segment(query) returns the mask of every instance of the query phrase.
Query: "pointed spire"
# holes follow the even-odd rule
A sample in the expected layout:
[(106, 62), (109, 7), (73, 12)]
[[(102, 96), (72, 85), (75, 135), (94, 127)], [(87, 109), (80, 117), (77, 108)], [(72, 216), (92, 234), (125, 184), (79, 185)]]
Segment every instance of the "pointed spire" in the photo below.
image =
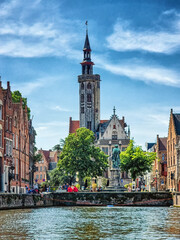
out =
[(84, 47), (83, 51), (84, 50), (91, 50), (88, 36), (88, 22), (87, 20), (85, 24), (86, 26), (86, 37)]
[(113, 111), (113, 115), (115, 115), (116, 110), (114, 105)]

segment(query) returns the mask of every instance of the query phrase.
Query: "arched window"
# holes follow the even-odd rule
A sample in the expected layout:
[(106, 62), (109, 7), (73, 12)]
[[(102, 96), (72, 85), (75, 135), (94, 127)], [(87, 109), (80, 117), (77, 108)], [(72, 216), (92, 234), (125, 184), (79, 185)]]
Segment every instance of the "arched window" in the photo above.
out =
[(91, 89), (91, 83), (88, 83), (87, 85), (87, 89)]
[(83, 91), (84, 87), (84, 83), (81, 83), (81, 88)]
[(81, 94), (81, 103), (85, 102), (84, 101), (84, 94)]
[(92, 102), (92, 98), (91, 94), (87, 94), (87, 102)]

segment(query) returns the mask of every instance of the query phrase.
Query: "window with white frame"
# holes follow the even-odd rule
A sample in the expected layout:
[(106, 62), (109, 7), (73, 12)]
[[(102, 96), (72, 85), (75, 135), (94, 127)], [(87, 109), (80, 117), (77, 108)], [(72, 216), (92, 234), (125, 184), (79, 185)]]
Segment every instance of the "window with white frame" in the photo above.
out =
[(2, 120), (2, 105), (0, 103), (0, 120)]

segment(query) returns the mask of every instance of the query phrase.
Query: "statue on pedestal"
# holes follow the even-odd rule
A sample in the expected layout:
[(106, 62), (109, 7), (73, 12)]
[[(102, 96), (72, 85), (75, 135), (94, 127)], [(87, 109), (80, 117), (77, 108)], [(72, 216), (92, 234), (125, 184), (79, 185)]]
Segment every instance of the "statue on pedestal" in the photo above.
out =
[(119, 169), (120, 167), (120, 155), (119, 157), (120, 153), (120, 148), (119, 150), (118, 145), (115, 145), (115, 148), (113, 150), (112, 157), (112, 161), (113, 165), (112, 163), (112, 168)]

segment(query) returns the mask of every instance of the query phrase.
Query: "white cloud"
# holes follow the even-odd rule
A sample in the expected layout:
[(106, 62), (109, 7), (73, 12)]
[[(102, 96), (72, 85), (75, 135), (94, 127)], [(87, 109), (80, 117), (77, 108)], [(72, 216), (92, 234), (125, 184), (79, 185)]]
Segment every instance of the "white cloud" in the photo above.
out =
[[(39, 1), (35, 1), (32, 2), (28, 0), (26, 5), (23, 1), (15, 1), (11, 0), (10, 3), (5, 2), (5, 3), (0, 5), (0, 46), (1, 44), (0, 53), (2, 55), (16, 57), (32, 57), (55, 56), (64, 56), (73, 59), (78, 59), (78, 56), (80, 56), (79, 51), (75, 50), (73, 46), (77, 43), (78, 39), (78, 35), (77, 28), (74, 26), (81, 24), (77, 21), (72, 21), (64, 19), (61, 15), (58, 7), (54, 8), (52, 4), (48, 2), (48, 6), (53, 9), (47, 9), (43, 3)], [(49, 16), (52, 11), (54, 13), (53, 18)], [(17, 14), (12, 14), (15, 12)]]
[(11, 86), (13, 91), (18, 90), (22, 93), (23, 96), (27, 96), (31, 94), (32, 94), (32, 92), (39, 90), (41, 88), (46, 87), (47, 82), (49, 86), (51, 83), (52, 85), (55, 81), (59, 80), (59, 77), (46, 77), (48, 76), (37, 79), (36, 80), (31, 82), (17, 83), (18, 84), (13, 83)]
[(63, 112), (70, 112), (70, 110), (68, 109), (63, 108), (57, 105), (57, 106), (50, 108), (53, 110)]
[(125, 51), (140, 50), (159, 53), (171, 54), (180, 49), (180, 28), (176, 26), (180, 26), (180, 20), (178, 17), (175, 22), (172, 24), (177, 27), (171, 31), (166, 31), (160, 30), (162, 31), (153, 30), (149, 29), (144, 31), (136, 29), (136, 30), (131, 29), (131, 27), (129, 23), (124, 23), (123, 21), (119, 21), (115, 24), (114, 28), (114, 32), (109, 36), (107, 38), (107, 47), (113, 50), (118, 51)]
[(121, 63), (117, 64), (114, 64), (105, 60), (103, 62), (99, 59), (97, 62), (97, 66), (118, 75), (129, 77), (129, 78), (138, 80), (143, 81), (147, 83), (151, 83), (151, 82), (159, 84), (161, 84), (169, 86), (180, 87), (180, 77), (179, 73), (175, 71), (161, 66), (145, 65), (145, 63), (140, 61), (134, 60), (128, 61)]

